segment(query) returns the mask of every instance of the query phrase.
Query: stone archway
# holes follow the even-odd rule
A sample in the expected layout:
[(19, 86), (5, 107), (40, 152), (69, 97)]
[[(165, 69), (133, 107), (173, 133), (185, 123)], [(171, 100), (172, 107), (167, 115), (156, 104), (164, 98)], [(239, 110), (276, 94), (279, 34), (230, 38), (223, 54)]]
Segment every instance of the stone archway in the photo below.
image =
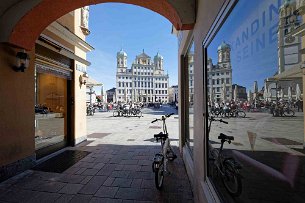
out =
[(3, 18), (12, 16), (13, 10), (21, 12), (25, 14), (11, 23), (0, 37), (0, 42), (7, 42), (15, 46), (31, 50), (36, 40), (40, 34), (47, 26), (60, 17), (71, 11), (84, 6), (101, 3), (125, 3), (140, 6), (151, 10), (163, 16), (169, 20), (177, 30), (188, 30), (193, 28), (195, 21), (195, 0), (182, 1), (172, 0), (95, 0), (35, 0), (32, 6), (28, 5), (23, 9), (19, 4), (9, 7), (0, 20), (0, 25), (5, 23)]

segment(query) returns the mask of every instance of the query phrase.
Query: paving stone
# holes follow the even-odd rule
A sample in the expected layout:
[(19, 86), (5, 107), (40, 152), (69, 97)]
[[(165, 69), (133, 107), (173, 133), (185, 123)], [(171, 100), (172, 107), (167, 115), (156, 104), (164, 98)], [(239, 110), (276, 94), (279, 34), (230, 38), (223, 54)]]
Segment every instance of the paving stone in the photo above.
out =
[(86, 184), (91, 180), (93, 176), (86, 176), (80, 183), (82, 184)]
[(133, 179), (131, 186), (131, 188), (141, 188), (142, 180), (144, 179)]
[(35, 194), (40, 193), (36, 191), (25, 190), (21, 189), (14, 189), (14, 190), (6, 192), (5, 196), (2, 196), (0, 199), (1, 201), (10, 202), (25, 202), (31, 199)]
[(92, 169), (87, 169), (81, 174), (87, 176), (89, 175), (92, 176), (96, 174), (97, 174), (100, 169), (94, 169), (90, 168)]
[(70, 184), (70, 183), (66, 185), (59, 191), (59, 193), (72, 194), (76, 194), (80, 191), (83, 186), (84, 185), (78, 184)]
[(110, 177), (121, 178), (127, 178), (129, 176), (130, 172), (131, 171), (113, 171), (110, 176)]
[(79, 193), (84, 194), (92, 194), (92, 195), (96, 193), (100, 187), (104, 183), (107, 178), (107, 176), (96, 176), (92, 178), (79, 192)]
[(111, 186), (113, 182), (115, 179), (116, 178), (108, 177), (104, 183), (102, 184), (105, 186)]
[(67, 194), (63, 194), (54, 202), (59, 203), (67, 203), (71, 201), (74, 196), (75, 195)]
[(120, 164), (119, 163), (115, 169), (116, 170), (123, 170), (123, 169), (125, 165)]
[(81, 168), (75, 167), (71, 167), (69, 168), (62, 173), (64, 174), (74, 174)]
[(110, 198), (114, 198), (114, 197), (117, 192), (119, 188), (117, 187), (111, 187), (101, 186), (99, 190), (96, 192), (94, 196), (101, 197)]
[(144, 166), (145, 165), (151, 166), (153, 161), (151, 160), (138, 160), (138, 165)]
[(152, 172), (152, 166), (150, 165), (144, 165), (143, 167), (142, 165), (139, 171), (143, 171)]
[(115, 197), (115, 198), (122, 199), (139, 200), (141, 200), (143, 195), (144, 190), (143, 189), (129, 188), (119, 188), (119, 189), (116, 194)]
[(31, 178), (24, 178), (26, 179), (21, 179), (23, 180), (19, 182), (14, 185), (14, 187), (20, 188), (23, 189), (32, 189), (46, 182), (42, 180), (38, 180)]
[(95, 169), (102, 169), (105, 165), (105, 163), (97, 163), (92, 167)]
[(28, 202), (33, 203), (42, 203), (40, 202), (48, 203), (55, 202), (61, 195), (62, 194), (53, 193), (43, 192), (39, 192), (35, 194), (34, 195), (30, 200), (29, 198)]
[(35, 187), (34, 190), (46, 192), (53, 192), (53, 193), (57, 192), (63, 188), (66, 184), (66, 183), (57, 182), (49, 181), (51, 182), (43, 181), (45, 182)]
[(137, 165), (139, 161), (137, 160), (132, 160), (128, 159), (127, 160), (123, 160), (119, 163), (121, 164), (126, 165)]
[(122, 178), (116, 178), (112, 184), (112, 186), (125, 187), (130, 187), (132, 182), (132, 179)]
[(124, 202), (120, 199), (116, 199), (104, 198), (93, 197), (90, 202), (91, 203), (121, 203)]
[(59, 180), (62, 182), (69, 183), (76, 183), (74, 184), (81, 183), (86, 177), (87, 176), (78, 175), (67, 175), (63, 177)]
[(123, 170), (138, 171), (140, 170), (141, 166), (137, 165), (124, 165)]
[(89, 200), (91, 200), (93, 196), (91, 195), (86, 195), (78, 194), (76, 195), (72, 198), (71, 203), (86, 203), (91, 201)]
[(83, 167), (81, 168), (76, 172), (73, 174), (78, 175), (79, 175), (83, 173), (87, 168)]
[(104, 166), (97, 174), (98, 175), (109, 175), (114, 171), (117, 166), (116, 164), (108, 164)]
[(134, 203), (134, 200), (122, 200), (122, 203)]
[(154, 180), (150, 179), (149, 180), (145, 179), (143, 179), (142, 183), (141, 188), (154, 188), (155, 186)]

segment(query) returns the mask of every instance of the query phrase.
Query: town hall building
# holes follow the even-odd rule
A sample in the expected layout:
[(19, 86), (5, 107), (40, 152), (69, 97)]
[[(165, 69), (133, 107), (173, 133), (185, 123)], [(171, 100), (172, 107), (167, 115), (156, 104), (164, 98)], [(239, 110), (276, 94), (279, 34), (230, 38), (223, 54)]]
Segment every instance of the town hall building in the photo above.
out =
[(167, 103), (169, 98), (168, 94), (169, 82), (169, 75), (164, 73), (164, 65), (163, 58), (158, 52), (153, 59), (144, 52), (137, 56), (132, 64), (130, 69), (128, 69), (127, 64), (127, 54), (121, 49), (117, 54), (117, 61), (116, 84), (116, 96), (117, 102), (158, 102)]

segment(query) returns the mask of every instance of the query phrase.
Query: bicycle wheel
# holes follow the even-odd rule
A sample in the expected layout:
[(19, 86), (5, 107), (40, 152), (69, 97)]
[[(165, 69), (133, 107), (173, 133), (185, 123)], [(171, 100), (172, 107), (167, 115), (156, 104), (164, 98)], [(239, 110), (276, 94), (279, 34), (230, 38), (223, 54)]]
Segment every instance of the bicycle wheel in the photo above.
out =
[(158, 190), (160, 190), (161, 189), (163, 185), (164, 176), (163, 169), (164, 171), (163, 166), (163, 164), (161, 164), (157, 169), (155, 166), (154, 170), (155, 176), (155, 185)]
[(240, 175), (238, 169), (236, 169), (235, 165), (232, 161), (226, 160), (223, 164), (223, 171), (224, 175), (222, 176), (222, 180), (226, 189), (231, 195), (236, 197), (240, 195), (242, 191), (242, 184)]
[(113, 117), (118, 117), (119, 115), (119, 111), (113, 111)]
[(138, 113), (137, 111), (137, 116), (140, 117), (142, 117), (142, 112), (140, 110)]
[(246, 117), (246, 113), (243, 111), (239, 111), (236, 113), (238, 118), (239, 117), (245, 118)]
[(287, 109), (283, 112), (284, 116), (289, 117), (291, 117), (295, 115), (295, 112), (294, 111), (290, 109)]

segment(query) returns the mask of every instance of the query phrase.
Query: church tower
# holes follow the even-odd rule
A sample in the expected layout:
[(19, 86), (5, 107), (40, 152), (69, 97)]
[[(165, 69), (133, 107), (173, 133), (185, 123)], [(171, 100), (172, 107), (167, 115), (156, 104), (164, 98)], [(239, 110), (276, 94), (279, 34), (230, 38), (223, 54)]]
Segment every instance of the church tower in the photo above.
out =
[(126, 52), (122, 51), (124, 50), (122, 48), (117, 54), (117, 72), (120, 73), (126, 73), (127, 67), (127, 56)]
[(298, 19), (295, 13), (296, 9), (296, 2), (292, 0), (284, 0), (283, 4), (280, 8), (279, 13), (280, 18), (278, 28), (278, 55), (279, 57), (278, 74), (282, 73), (286, 70), (297, 65), (301, 62), (301, 58), (299, 50), (300, 50), (301, 44), (300, 38), (297, 36), (291, 36), (289, 33), (293, 31), (296, 27), (300, 25), (302, 19)]
[(231, 68), (231, 64), (230, 55), (231, 50), (230, 45), (224, 42), (222, 42), (220, 46), (218, 48), (218, 66), (220, 67), (227, 68)]
[(154, 58), (154, 62), (155, 70), (157, 74), (162, 74), (164, 73), (163, 60), (163, 56), (160, 55), (158, 51), (157, 54)]

